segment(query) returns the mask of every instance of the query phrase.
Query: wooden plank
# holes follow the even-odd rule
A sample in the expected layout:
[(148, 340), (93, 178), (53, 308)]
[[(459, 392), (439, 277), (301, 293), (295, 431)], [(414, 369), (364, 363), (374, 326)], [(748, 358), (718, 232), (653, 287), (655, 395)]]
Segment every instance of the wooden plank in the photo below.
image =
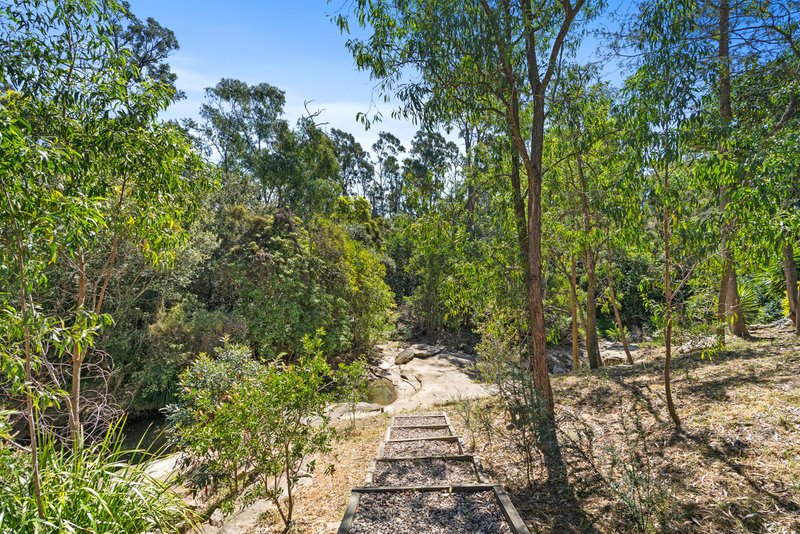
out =
[(390, 493), (416, 491), (416, 492), (437, 491), (459, 492), (463, 491), (467, 492), (478, 491), (494, 491), (496, 485), (476, 483), (476, 484), (441, 485), (425, 486), (370, 486), (354, 487), (352, 491), (358, 493), (379, 493), (383, 492)]
[(353, 491), (351, 494), (345, 513), (339, 528), (336, 534), (347, 534), (354, 520), (360, 497), (360, 493)]
[[(439, 441), (458, 442), (462, 438), (459, 436), (452, 435), (450, 436), (443, 436), (423, 437), (413, 438), (393, 439), (389, 439), (385, 441), (388, 443), (399, 443), (403, 442), (426, 441)], [(407, 426), (402, 428), (408, 428)]]
[(475, 461), (473, 455), (461, 454), (460, 455), (442, 456), (429, 456), (399, 457), (377, 458), (378, 461), (383, 461), (387, 462), (398, 461), (421, 460), (446, 459), (444, 460), (456, 460), (467, 461), (471, 460)]
[(393, 417), (398, 418), (408, 418), (431, 417), (447, 417), (447, 414), (444, 412), (437, 412), (439, 413), (419, 414), (397, 414)]
[(530, 534), (530, 531), (522, 520), (518, 512), (505, 491), (501, 486), (495, 484), (494, 489), (500, 503), (502, 511), (515, 534)]
[(408, 428), (414, 428), (419, 429), (421, 428), (425, 430), (440, 430), (443, 428), (447, 428), (453, 431), (453, 428), (449, 425), (408, 425), (406, 426), (390, 426), (388, 430), (396, 430)]

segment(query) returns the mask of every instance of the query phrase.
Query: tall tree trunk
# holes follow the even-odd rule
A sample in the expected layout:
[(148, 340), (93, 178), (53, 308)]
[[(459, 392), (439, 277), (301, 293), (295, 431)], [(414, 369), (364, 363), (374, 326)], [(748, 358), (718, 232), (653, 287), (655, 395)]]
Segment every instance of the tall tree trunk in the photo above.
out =
[[(668, 201), (665, 199), (663, 219), (663, 227), (665, 254), (664, 276), (665, 296), (665, 354), (664, 375), (665, 393), (668, 411), (671, 418), (677, 429), (681, 429), (681, 423), (674, 404), (671, 387), (671, 355), (672, 329), (672, 299), (671, 276), (671, 245), (670, 247), (671, 233), (670, 226), (671, 222)], [(664, 173), (664, 194), (667, 195), (669, 188), (669, 167), (667, 166)]]
[(789, 317), (796, 329), (800, 325), (800, 321), (798, 317), (798, 302), (800, 302), (800, 292), (798, 292), (798, 285), (797, 266), (795, 261), (793, 247), (790, 243), (783, 247), (783, 261), (782, 261), (786, 287), (787, 297), (789, 305)]
[(511, 176), (512, 196), (517, 234), (517, 240), (525, 276), (526, 288), (529, 283), (528, 268), (528, 248), (527, 219), (525, 201), (522, 194), (520, 174), (520, 155), (512, 145), (511, 164)]
[(584, 171), (583, 158), (577, 154), (577, 170), (581, 188), (581, 202), (585, 235), (587, 239), (587, 243), (584, 248), (585, 267), (588, 279), (587, 293), (586, 326), (586, 347), (590, 368), (595, 369), (603, 365), (602, 359), (600, 355), (597, 331), (596, 311), (597, 309), (596, 302), (597, 282), (594, 252), (588, 242), (592, 227), (591, 213), (588, 198), (588, 185)]
[[(731, 83), (730, 79), (731, 61), (729, 50), (730, 40), (730, 6), (728, 0), (721, 0), (719, 7), (719, 46), (718, 50), (719, 72), (719, 87), (720, 115), (724, 131), (724, 136), (719, 145), (719, 152), (723, 162), (729, 159), (727, 141), (729, 134), (728, 129), (733, 119), (731, 100)], [(722, 226), (721, 233), (723, 271), (720, 286), (720, 298), (724, 298), (725, 319), (729, 324), (731, 333), (739, 337), (747, 337), (748, 333), (739, 296), (737, 280), (733, 258), (728, 242), (733, 231), (733, 222), (725, 221)], [(720, 187), (720, 207), (724, 217), (727, 201), (727, 188), (726, 177), (723, 175)], [(724, 339), (718, 331), (718, 337)], [(721, 306), (718, 304), (718, 315)], [(728, 167), (723, 163), (722, 168)]]
[(794, 256), (793, 247), (790, 243), (782, 248), (783, 258), (782, 264), (784, 273), (787, 297), (789, 308), (789, 318), (794, 324), (797, 314), (797, 304), (798, 300), (797, 285), (797, 268)]
[(617, 303), (615, 289), (611, 270), (609, 267), (608, 274), (608, 281), (610, 293), (610, 298), (617, 326), (626, 356), (627, 362), (632, 365), (635, 364), (631, 354), (626, 334)]
[[(519, 106), (520, 100), (519, 79), (506, 53), (505, 42), (498, 33), (496, 42), (502, 75), (510, 88), (506, 104), (506, 117), (513, 138), (516, 151), (523, 161), (528, 181), (527, 246), (527, 259), (530, 282), (527, 287), (528, 305), (531, 332), (528, 365), (533, 385), (545, 404), (550, 422), (554, 424), (554, 406), (547, 366), (546, 341), (543, 305), (541, 249), (542, 216), (541, 209), (542, 167), (545, 114), (545, 99), (548, 86), (559, 65), (564, 42), (572, 23), (583, 6), (584, 0), (576, 0), (574, 4), (564, 3), (565, 11), (561, 26), (548, 47), (550, 51), (541, 63), (545, 66), (543, 75), (540, 69), (540, 30), (534, 22), (531, 2), (521, 1), (519, 5), (523, 23), (522, 36), (525, 42), (525, 61), (527, 68), (527, 83), (522, 92), (532, 96), (532, 112), (529, 144), (524, 138)], [(486, 0), (481, 0), (480, 4), (490, 21), (496, 21), (495, 8)], [(544, 455), (555, 459), (553, 444), (557, 450), (557, 443), (554, 437), (552, 443), (543, 445)], [(502, 2), (498, 7), (506, 14), (511, 15), (511, 2)]]
[(580, 367), (579, 340), (577, 289), (577, 272), (576, 261), (574, 257), (571, 257), (571, 304), (572, 332), (572, 358), (573, 370), (578, 370)]
[(596, 302), (597, 284), (594, 255), (591, 249), (587, 246), (585, 250), (585, 266), (588, 278), (587, 291), (586, 320), (586, 331), (585, 331), (587, 355), (591, 369), (595, 369), (603, 365), (599, 350), (599, 344), (597, 332), (596, 313), (597, 306)]
[[(720, 286), (718, 294), (717, 319), (717, 326), (716, 331), (717, 343), (720, 347), (724, 347), (725, 343), (725, 338), (727, 318), (727, 307), (726, 303), (727, 299), (728, 267), (730, 260), (727, 248), (727, 233), (724, 222), (721, 233), (721, 252), (722, 272), (720, 280)], [(727, 202), (726, 197), (727, 194), (725, 186), (720, 186), (719, 197), (720, 207), (720, 211), (724, 214)]]
[(529, 358), (528, 366), (534, 386), (541, 396), (548, 413), (552, 417), (554, 413), (554, 401), (548, 371), (546, 348), (546, 336), (543, 306), (542, 267), (541, 250), (542, 218), (541, 204), (542, 168), (545, 112), (543, 87), (537, 95), (534, 102), (531, 139), (531, 154), (528, 171), (528, 259), (530, 282), (528, 289), (528, 300), (531, 332)]

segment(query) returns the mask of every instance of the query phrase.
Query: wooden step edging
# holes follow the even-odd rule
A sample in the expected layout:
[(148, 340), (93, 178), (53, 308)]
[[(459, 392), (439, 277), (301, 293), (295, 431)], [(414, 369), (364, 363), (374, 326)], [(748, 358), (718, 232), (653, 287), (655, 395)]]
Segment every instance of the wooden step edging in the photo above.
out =
[(397, 438), (393, 439), (391, 436), (392, 430), (407, 430), (411, 429), (418, 430), (440, 430), (445, 429), (450, 432), (450, 436), (438, 436), (441, 437), (450, 437), (454, 435), (452, 427), (448, 424), (439, 424), (435, 425), (404, 426), (395, 426), (389, 425), (386, 431), (384, 440), (389, 441), (394, 441), (402, 439), (426, 439), (424, 438)]
[[(458, 436), (442, 436), (444, 437), (422, 438), (417, 438), (397, 440), (385, 440), (381, 442), (376, 456), (381, 459), (385, 459), (384, 454), (386, 445), (390, 443), (401, 443), (425, 441), (435, 441), (456, 442), (458, 453), (454, 455), (442, 456), (446, 458), (452, 456), (463, 455), (465, 450), (463, 440)], [(407, 460), (409, 457), (405, 457)]]
[(353, 488), (344, 517), (336, 534), (348, 534), (355, 518), (361, 495), (367, 493), (386, 493), (440, 491), (447, 491), (451, 493), (458, 493), (488, 491), (493, 491), (497, 500), (497, 504), (513, 534), (530, 534), (530, 532), (513, 505), (504, 489), (500, 486), (488, 484), (470, 484), (472, 485), (432, 486), (373, 487), (357, 487)]
[[(452, 427), (448, 414), (440, 414), (438, 415), (397, 415), (393, 416), (389, 424), (389, 428), (405, 428), (412, 427), (435, 426), (445, 426)], [(404, 420), (425, 418), (426, 417), (444, 419), (444, 423), (436, 423), (432, 425), (404, 424), (395, 424)]]
[(482, 484), (486, 479), (482, 469), (476, 459), (473, 455), (457, 455), (453, 456), (400, 457), (384, 458), (377, 458), (372, 460), (368, 469), (364, 487), (387, 487), (374, 485), (374, 474), (379, 462), (397, 462), (441, 460), (447, 460), (460, 461), (464, 462), (468, 461), (472, 463), (472, 468), (477, 480), (477, 484)]
[[(531, 534), (502, 486), (490, 483), (478, 458), (473, 455), (465, 454), (466, 449), (463, 438), (456, 435), (447, 414), (406, 415), (394, 415), (378, 448), (376, 459), (372, 460), (368, 469), (364, 486), (353, 487), (343, 519), (338, 530), (338, 534), (348, 534), (356, 516), (361, 496), (367, 493), (390, 493), (435, 491), (453, 493), (478, 492), (494, 492), (496, 502), (513, 534)], [(414, 486), (374, 486), (374, 476), (379, 462), (420, 461), (426, 460), (449, 460), (471, 462), (477, 483), (441, 484)], [(457, 444), (458, 454), (449, 455), (427, 456), (384, 457), (386, 444), (395, 443), (424, 442), (426, 441), (438, 441), (453, 442)], [(451, 435), (397, 439), (391, 439), (392, 430), (402, 428), (437, 430), (447, 428)], [(443, 419), (443, 424), (423, 425), (413, 425), (395, 424), (406, 422), (410, 418), (434, 417)]]

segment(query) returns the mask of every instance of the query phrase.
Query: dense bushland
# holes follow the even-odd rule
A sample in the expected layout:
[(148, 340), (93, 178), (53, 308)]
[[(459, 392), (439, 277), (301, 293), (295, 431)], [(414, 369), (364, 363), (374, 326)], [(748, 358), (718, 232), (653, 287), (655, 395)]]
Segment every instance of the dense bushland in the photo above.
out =
[[(572, 343), (572, 368), (603, 366), (599, 338), (665, 344), (664, 384), (669, 416), (680, 429), (680, 400), (672, 399), (670, 377), (672, 346), (691, 337), (711, 355), (725, 347), (727, 333), (747, 339), (750, 324), (788, 317), (800, 334), (797, 243), (800, 232), (798, 28), (796, 3), (638, 2), (601, 44), (620, 65), (618, 88), (574, 55), (592, 22), (608, 15), (602, 1), (550, 2), (535, 10), (529, 2), (355, 2), (335, 19), (342, 31), (364, 27), (345, 44), (387, 97), (396, 97), (398, 115), (419, 121), (420, 129), (408, 146), (386, 131), (367, 149), (343, 130), (325, 128), (311, 112), (291, 125), (284, 115), (285, 95), (278, 87), (226, 78), (207, 90), (199, 121), (161, 122), (158, 113), (182, 97), (168, 63), (177, 37), (152, 19), (140, 20), (124, 2), (10, 0), (0, 3), (0, 396), (3, 428), (0, 468), (10, 476), (29, 464), (23, 484), (30, 489), (22, 521), (79, 521), (77, 508), (56, 519), (44, 480), (59, 479), (69, 462), (105, 469), (91, 445), (126, 412), (151, 413), (175, 403), (181, 445), (218, 480), (237, 485), (240, 469), (264, 478), (265, 493), (275, 496), (275, 473), (297, 476), (298, 461), (326, 445), (325, 426), (310, 425), (335, 390), (354, 403), (367, 356), (401, 313), (408, 335), (471, 331), (481, 335), (484, 361), (501, 352), (525, 373), (524, 405), (537, 407), (525, 442), (551, 456), (557, 450), (547, 344)], [(292, 433), (266, 424), (277, 409), (292, 411), (302, 454), (277, 461), (272, 440)], [(110, 485), (128, 500), (141, 482), (153, 497), (161, 490), (138, 475)], [(247, 438), (268, 464), (243, 456), (237, 440)], [(210, 410), (223, 414), (207, 436), (199, 422)], [(219, 397), (227, 397), (259, 419), (245, 419)], [(80, 486), (92, 485), (92, 473), (81, 473)]]

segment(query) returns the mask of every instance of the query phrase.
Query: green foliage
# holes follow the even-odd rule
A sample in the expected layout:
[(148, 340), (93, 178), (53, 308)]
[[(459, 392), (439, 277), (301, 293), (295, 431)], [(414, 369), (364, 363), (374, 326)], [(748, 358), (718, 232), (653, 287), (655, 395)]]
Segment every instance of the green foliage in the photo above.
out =
[[(387, 332), (394, 304), (392, 293), (384, 281), (385, 268), (375, 250), (350, 236), (343, 225), (319, 216), (307, 225), (287, 211), (262, 214), (237, 205), (224, 214), (222, 248), (228, 251), (215, 263), (216, 276), (220, 282), (214, 290), (220, 300), (230, 302), (235, 313), (247, 326), (247, 338), (259, 354), (274, 354), (285, 353), (294, 356), (302, 352), (301, 340), (321, 327), (327, 331), (324, 348), (326, 353), (364, 352), (381, 336)], [(367, 223), (371, 220), (366, 210)]]
[(678, 508), (668, 484), (649, 463), (652, 452), (648, 454), (649, 445), (637, 415), (634, 410), (633, 421), (629, 422), (626, 415), (620, 415), (621, 426), (625, 431), (626, 440), (618, 446), (609, 450), (610, 462), (607, 468), (607, 477), (609, 481), (609, 488), (616, 502), (614, 511), (621, 528), (643, 534), (649, 534), (659, 532), (671, 532), (673, 527), (672, 523), (678, 514)]
[(123, 420), (109, 428), (103, 440), (91, 446), (71, 452), (51, 439), (44, 438), (40, 444), (41, 472), (43, 488), (44, 519), (38, 518), (35, 500), (30, 490), (32, 482), (30, 466), (25, 454), (6, 445), (0, 446), (0, 479), (4, 480), (0, 488), (0, 532), (83, 532), (110, 533), (181, 532), (180, 524), (193, 524), (196, 519), (180, 498), (162, 482), (151, 477), (145, 471), (145, 464), (128, 464), (127, 459), (132, 452), (121, 449)]
[(256, 186), (261, 202), (288, 209), (307, 219), (317, 212), (329, 212), (335, 199), (343, 193), (339, 179), (339, 170), (334, 144), (309, 116), (299, 119), (296, 130), (292, 130), (283, 116), (285, 93), (276, 87), (264, 82), (251, 86), (239, 80), (224, 78), (215, 86), (206, 90), (208, 102), (201, 107), (202, 125), (194, 125), (209, 149), (221, 158), (220, 166), (225, 183), (238, 173), (246, 173)]
[[(80, 438), (82, 366), (91, 362), (92, 349), (102, 331), (112, 320), (106, 295), (115, 277), (120, 248), (141, 254), (145, 268), (168, 265), (187, 236), (184, 226), (194, 213), (198, 195), (212, 184), (186, 134), (174, 124), (158, 122), (158, 115), (175, 98), (174, 81), (162, 60), (176, 45), (174, 37), (154, 22), (145, 28), (128, 9), (118, 3), (78, 1), (60, 2), (5, 2), (1, 8), (0, 39), (4, 60), (0, 75), (0, 85), (6, 92), (0, 99), (0, 124), (4, 158), (0, 174), (0, 222), (12, 231), (0, 233), (0, 282), (12, 291), (0, 293), (0, 307), (21, 320), (18, 326), (1, 332), (5, 346), (23, 348), (11, 357), (25, 363), (28, 387), (49, 390), (68, 397), (73, 438)], [(73, 370), (70, 379), (40, 374), (39, 362), (60, 365), (62, 357)], [(63, 409), (53, 403), (36, 403), (35, 409)], [(141, 49), (151, 47), (151, 54), (145, 59)], [(98, 400), (101, 412), (109, 399)], [(124, 307), (121, 294), (115, 308)], [(30, 426), (35, 418), (28, 413)], [(68, 396), (60, 390), (70, 388)]]
[(432, 333), (444, 327), (449, 318), (442, 294), (447, 278), (452, 274), (453, 257), (451, 248), (453, 227), (444, 217), (432, 213), (419, 218), (405, 229), (413, 245), (414, 253), (406, 267), (414, 276), (417, 281), (417, 286), (408, 301), (419, 324), (424, 332)]
[[(261, 492), (276, 504), (287, 527), (292, 523), (293, 491), (303, 469), (311, 472), (316, 466), (307, 460), (316, 453), (327, 450), (334, 436), (326, 409), (334, 397), (329, 386), (331, 380), (336, 380), (322, 355), (324, 331), (320, 329), (314, 337), (306, 336), (303, 341), (305, 353), (290, 364), (277, 359), (264, 363), (255, 361), (247, 347), (225, 343), (218, 351), (216, 360), (202, 354), (181, 376), (181, 390), (178, 403), (169, 409), (178, 445), (196, 465), (194, 483), (199, 486), (223, 483), (235, 489), (239, 487), (239, 478), (247, 473), (259, 481)], [(288, 501), (282, 502), (282, 481), (286, 483)], [(353, 382), (344, 378), (340, 383), (349, 385)]]
[(351, 410), (351, 422), (354, 427), (355, 423), (355, 409), (357, 403), (366, 400), (369, 382), (368, 377), (369, 366), (365, 357), (362, 356), (348, 363), (344, 363), (340, 362), (337, 366), (336, 373), (338, 396), (339, 400), (348, 404)]

